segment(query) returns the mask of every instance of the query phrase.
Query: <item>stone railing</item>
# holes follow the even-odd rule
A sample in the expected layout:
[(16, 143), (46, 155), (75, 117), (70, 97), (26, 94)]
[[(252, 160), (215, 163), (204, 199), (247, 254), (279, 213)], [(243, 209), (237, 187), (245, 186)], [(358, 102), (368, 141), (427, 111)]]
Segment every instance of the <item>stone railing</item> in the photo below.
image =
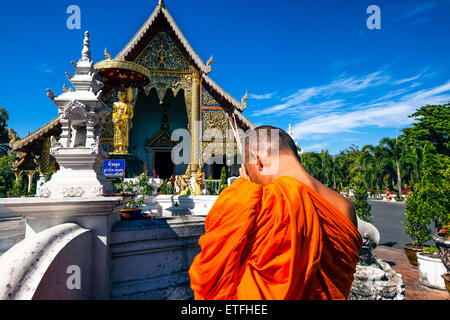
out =
[(158, 217), (168, 217), (192, 215), (195, 216), (206, 216), (218, 197), (219, 196), (198, 196), (176, 195), (159, 195), (150, 197), (147, 200), (147, 205), (143, 207), (144, 211), (151, 213)]
[(92, 262), (92, 235), (90, 231), (72, 223), (58, 225), (36, 234), (18, 243), (0, 257), (0, 300), (20, 300), (61, 299), (65, 300), (76, 299), (88, 299), (92, 298), (90, 269)]

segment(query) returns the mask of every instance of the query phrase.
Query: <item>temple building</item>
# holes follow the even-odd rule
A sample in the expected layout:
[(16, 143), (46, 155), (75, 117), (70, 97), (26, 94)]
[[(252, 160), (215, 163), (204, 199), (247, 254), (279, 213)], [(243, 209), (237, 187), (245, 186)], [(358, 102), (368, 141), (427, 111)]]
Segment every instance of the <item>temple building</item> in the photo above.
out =
[[(112, 60), (132, 62), (147, 69), (150, 75), (148, 85), (130, 90), (128, 102), (133, 107), (127, 140), (127, 150), (117, 154), (116, 149), (114, 115), (110, 116), (103, 125), (101, 133), (101, 142), (105, 150), (110, 152), (110, 158), (127, 160), (127, 177), (133, 177), (144, 172), (151, 174), (154, 169), (160, 178), (168, 178), (172, 175), (189, 175), (201, 169), (205, 177), (219, 178), (222, 167), (228, 165), (229, 172), (233, 175), (238, 175), (239, 167), (237, 159), (239, 154), (236, 141), (231, 146), (223, 144), (215, 150), (222, 150), (223, 159), (222, 163), (206, 164), (208, 160), (203, 151), (214, 139), (203, 136), (207, 129), (218, 129), (224, 138), (232, 136), (231, 126), (245, 131), (255, 126), (242, 114), (246, 108), (247, 94), (239, 101), (222, 89), (209, 75), (212, 70), (212, 57), (205, 64), (191, 46), (176, 24), (162, 0), (160, 0), (151, 15), (125, 47), (112, 59), (105, 48), (105, 57)], [(56, 118), (29, 136), (12, 143), (13, 149), (27, 155), (26, 161), (19, 158), (14, 168), (19, 174), (21, 170), (32, 170), (35, 163), (35, 171), (45, 175), (49, 170), (51, 158), (48, 154), (48, 142), (51, 136), (58, 136), (61, 126)], [(176, 165), (172, 162), (171, 151), (179, 142), (171, 140), (172, 131), (182, 128), (189, 130), (191, 137), (191, 162)], [(118, 97), (119, 88), (106, 84), (102, 89), (101, 100), (113, 110)], [(20, 160), (28, 165), (22, 168)], [(227, 163), (226, 156), (234, 160)], [(64, 86), (64, 91), (74, 90)], [(43, 161), (36, 161), (37, 157)]]

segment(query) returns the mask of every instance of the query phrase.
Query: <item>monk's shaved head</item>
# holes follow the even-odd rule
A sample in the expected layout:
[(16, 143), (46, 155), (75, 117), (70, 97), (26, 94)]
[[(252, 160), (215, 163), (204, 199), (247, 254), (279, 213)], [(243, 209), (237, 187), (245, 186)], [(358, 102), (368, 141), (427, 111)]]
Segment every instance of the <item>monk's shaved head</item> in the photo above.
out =
[(245, 152), (247, 156), (251, 153), (248, 151), (256, 151), (266, 153), (270, 156), (270, 155), (285, 154), (290, 154), (296, 157), (300, 161), (297, 147), (294, 141), (289, 134), (285, 131), (279, 128), (271, 126), (261, 126), (253, 129), (248, 132), (245, 141)]

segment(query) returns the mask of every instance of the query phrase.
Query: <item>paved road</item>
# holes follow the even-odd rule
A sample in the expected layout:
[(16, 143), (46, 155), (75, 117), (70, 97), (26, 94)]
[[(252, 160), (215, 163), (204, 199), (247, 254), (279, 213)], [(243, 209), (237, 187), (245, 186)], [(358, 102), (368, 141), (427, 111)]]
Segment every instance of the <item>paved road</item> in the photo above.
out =
[[(404, 211), (406, 206), (402, 203), (393, 203), (381, 201), (369, 201), (372, 208), (372, 214), (374, 217), (373, 225), (380, 231), (380, 245), (391, 247), (403, 250), (404, 244), (411, 243), (411, 240), (404, 230), (404, 225), (401, 221), (405, 221)], [(433, 241), (426, 243), (430, 245), (434, 245)], [(434, 232), (434, 226), (430, 229)]]

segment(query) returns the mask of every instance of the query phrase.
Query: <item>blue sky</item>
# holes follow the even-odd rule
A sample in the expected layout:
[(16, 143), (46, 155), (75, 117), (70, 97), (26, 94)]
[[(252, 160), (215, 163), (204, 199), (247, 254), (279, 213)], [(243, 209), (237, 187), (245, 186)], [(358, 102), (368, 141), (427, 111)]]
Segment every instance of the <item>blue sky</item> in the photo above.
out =
[[(166, 0), (165, 4), (184, 34), (201, 58), (206, 62), (212, 53), (214, 57), (213, 70), (210, 75), (215, 81), (238, 100), (248, 91), (249, 95), (248, 107), (244, 114), (256, 125), (269, 124), (286, 129), (291, 122), (298, 144), (307, 151), (319, 151), (323, 148), (334, 154), (351, 145), (376, 144), (384, 136), (395, 136), (412, 121), (407, 116), (424, 104), (441, 104), (450, 101), (450, 0), (430, 1), (396, 0), (387, 1), (341, 0), (320, 1), (280, 0), (276, 1), (236, 0)], [(70, 61), (80, 59), (84, 30), (90, 30), (92, 57), (94, 61), (104, 60), (103, 51), (106, 46), (113, 57), (125, 46), (155, 8), (157, 1), (88, 1), (75, 0), (71, 1), (18, 1), (1, 4), (0, 21), (2, 48), (0, 52), (0, 105), (8, 110), (11, 118), (9, 123), (22, 137), (57, 116), (56, 108), (46, 95), (46, 87), (60, 94), (64, 83), (69, 84), (64, 72), (74, 73)], [(66, 28), (67, 7), (74, 4), (81, 8), (81, 30), (70, 30)], [(381, 10), (381, 30), (369, 30), (365, 24), (369, 16), (366, 12), (368, 5), (378, 5)]]

